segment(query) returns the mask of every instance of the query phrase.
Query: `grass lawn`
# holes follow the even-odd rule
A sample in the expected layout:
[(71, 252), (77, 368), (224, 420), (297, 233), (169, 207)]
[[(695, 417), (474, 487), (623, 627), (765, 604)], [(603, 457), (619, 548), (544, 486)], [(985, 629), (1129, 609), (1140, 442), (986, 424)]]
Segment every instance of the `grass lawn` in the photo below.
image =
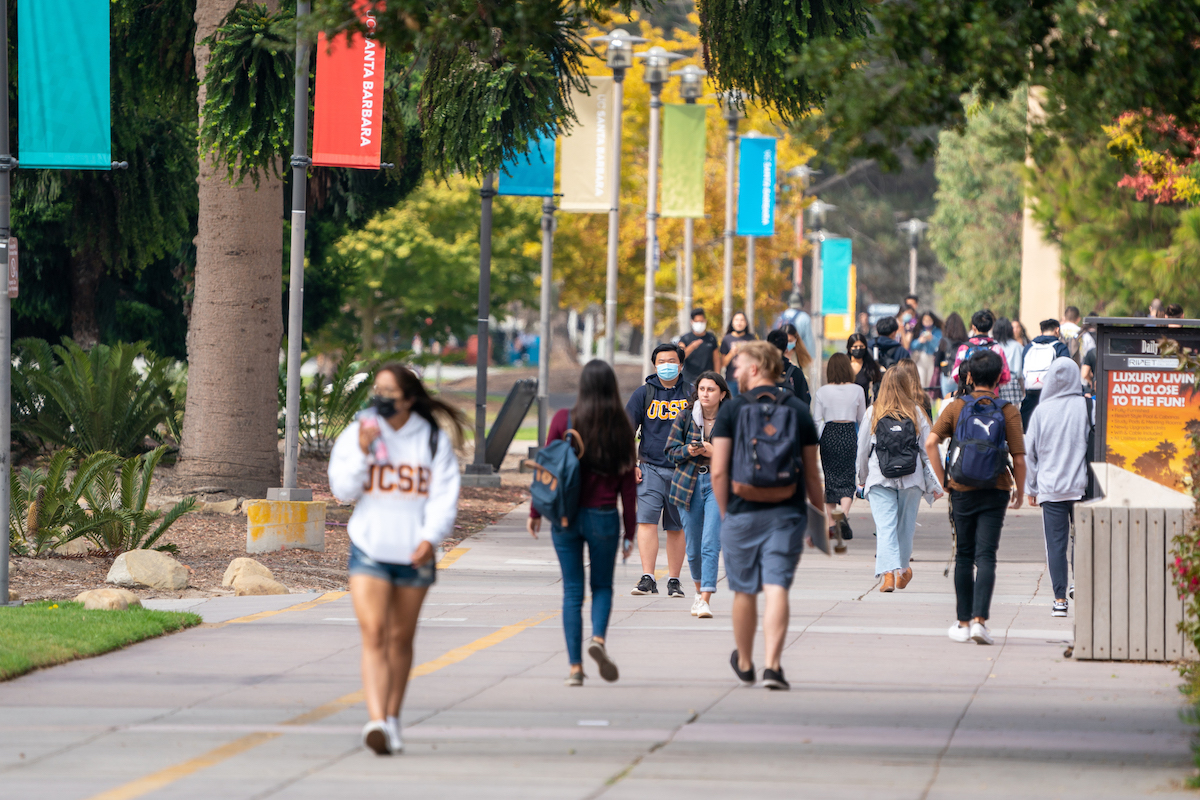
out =
[(0, 680), (11, 679), (34, 669), (108, 652), (133, 643), (200, 624), (201, 618), (194, 614), (147, 610), (137, 607), (122, 611), (105, 610), (87, 611), (79, 603), (46, 601), (17, 607), (0, 607)]

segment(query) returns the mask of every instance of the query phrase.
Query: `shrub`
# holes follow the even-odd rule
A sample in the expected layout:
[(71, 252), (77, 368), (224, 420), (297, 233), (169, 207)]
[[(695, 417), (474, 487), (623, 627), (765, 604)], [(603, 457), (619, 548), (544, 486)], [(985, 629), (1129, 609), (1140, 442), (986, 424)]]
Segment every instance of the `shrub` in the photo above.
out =
[(84, 497), (94, 514), (104, 515), (106, 521), (89, 532), (88, 537), (101, 549), (109, 553), (119, 553), (135, 549), (153, 549), (176, 552), (177, 548), (172, 544), (155, 545), (158, 540), (176, 520), (195, 506), (195, 497), (187, 497), (166, 512), (146, 508), (154, 471), (168, 448), (161, 446), (148, 453), (122, 460), (119, 466), (100, 472), (84, 490)]
[(21, 543), (19, 548), (22, 552), (41, 555), (58, 546), (87, 535), (117, 520), (109, 511), (91, 511), (79, 503), (88, 487), (100, 474), (113, 471), (121, 460), (117, 455), (105, 452), (94, 453), (81, 460), (73, 476), (69, 472), (76, 464), (77, 452), (70, 448), (64, 448), (53, 455), (46, 469), (24, 467), (10, 475), (10, 539)]
[[(328, 456), (336, 438), (353, 420), (357, 412), (363, 408), (372, 390), (372, 370), (366, 363), (343, 359), (330, 379), (319, 373), (301, 386), (300, 401), (300, 450), (302, 454)], [(279, 428), (281, 436), (285, 433), (286, 415), (286, 371), (281, 367), (279, 383), (279, 399), (280, 407)]]

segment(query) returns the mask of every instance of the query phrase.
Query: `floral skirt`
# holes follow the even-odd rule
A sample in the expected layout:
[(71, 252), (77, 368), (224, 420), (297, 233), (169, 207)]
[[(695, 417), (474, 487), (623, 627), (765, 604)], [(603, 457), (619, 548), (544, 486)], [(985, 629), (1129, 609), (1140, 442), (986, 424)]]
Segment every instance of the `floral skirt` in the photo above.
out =
[(843, 497), (853, 497), (855, 490), (855, 473), (857, 450), (857, 424), (852, 422), (831, 422), (824, 425), (820, 441), (820, 451), (825, 483), (825, 503), (838, 504)]

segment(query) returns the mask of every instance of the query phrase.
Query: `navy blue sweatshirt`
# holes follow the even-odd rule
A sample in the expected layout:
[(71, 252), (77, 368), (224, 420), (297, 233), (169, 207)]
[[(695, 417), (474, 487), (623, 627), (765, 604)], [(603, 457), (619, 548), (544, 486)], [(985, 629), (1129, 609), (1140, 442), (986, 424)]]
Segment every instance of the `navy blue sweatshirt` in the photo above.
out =
[(642, 461), (673, 470), (674, 465), (666, 458), (665, 451), (668, 438), (674, 418), (686, 410), (691, 390), (689, 385), (680, 378), (672, 389), (664, 387), (656, 374), (647, 377), (645, 383), (634, 391), (625, 409), (636, 433), (640, 427), (640, 441), (639, 457)]

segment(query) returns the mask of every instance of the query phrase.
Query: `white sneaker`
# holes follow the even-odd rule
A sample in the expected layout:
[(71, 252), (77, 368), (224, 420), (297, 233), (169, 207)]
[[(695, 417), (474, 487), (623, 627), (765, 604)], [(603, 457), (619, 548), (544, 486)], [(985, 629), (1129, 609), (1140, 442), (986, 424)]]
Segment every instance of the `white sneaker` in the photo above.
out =
[(691, 616), (697, 616), (699, 612), (700, 607), (703, 603), (703, 601), (700, 594), (696, 594), (694, 598), (693, 604), (691, 608)]
[(962, 626), (955, 622), (950, 627), (948, 632), (949, 638), (956, 642), (964, 643), (970, 640), (970, 626)]
[(389, 718), (386, 722), (390, 749), (392, 754), (399, 754), (403, 752), (403, 745), (398, 718)]
[(701, 599), (699, 599), (697, 609), (693, 612), (698, 618), (705, 619), (709, 619), (714, 618), (708, 603)]
[(378, 755), (387, 755), (391, 754), (390, 745), (390, 732), (385, 720), (372, 720), (365, 725), (362, 731), (362, 741), (364, 745)]
[(986, 626), (974, 620), (970, 626), (970, 638), (980, 645), (993, 645), (994, 641)]

